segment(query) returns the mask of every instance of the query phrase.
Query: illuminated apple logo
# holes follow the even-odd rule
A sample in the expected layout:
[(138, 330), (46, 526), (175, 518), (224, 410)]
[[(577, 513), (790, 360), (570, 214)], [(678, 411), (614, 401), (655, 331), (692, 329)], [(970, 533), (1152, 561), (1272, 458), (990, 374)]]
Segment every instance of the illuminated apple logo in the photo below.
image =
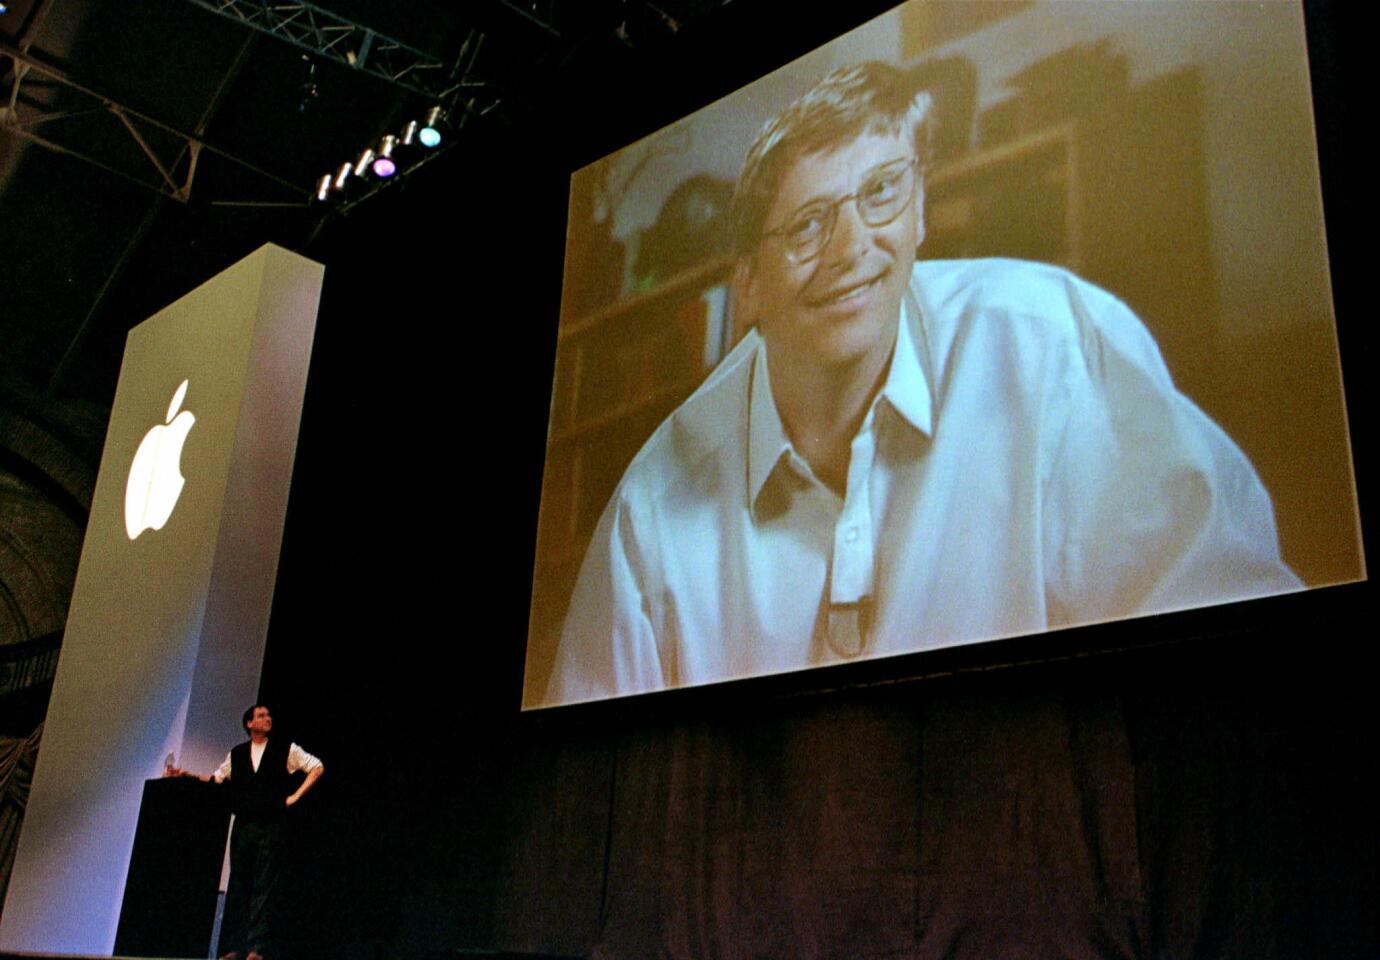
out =
[(125, 523), (128, 536), (132, 541), (146, 529), (159, 530), (164, 526), (176, 506), (185, 482), (180, 469), (180, 460), (183, 446), (196, 419), (189, 410), (178, 413), (188, 388), (188, 381), (184, 380), (175, 392), (168, 409), (164, 424), (153, 426), (144, 437), (133, 459), (128, 477), (125, 498)]

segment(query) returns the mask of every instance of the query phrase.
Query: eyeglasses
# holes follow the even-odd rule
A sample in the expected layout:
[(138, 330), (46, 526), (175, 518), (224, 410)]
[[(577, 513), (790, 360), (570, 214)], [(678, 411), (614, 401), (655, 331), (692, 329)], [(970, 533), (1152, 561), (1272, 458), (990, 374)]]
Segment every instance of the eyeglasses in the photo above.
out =
[(856, 192), (831, 200), (814, 201), (799, 208), (781, 225), (763, 233), (763, 237), (781, 237), (787, 257), (794, 263), (808, 262), (818, 256), (830, 242), (842, 204), (851, 200), (855, 202), (859, 217), (865, 225), (875, 228), (892, 223), (909, 205), (915, 192), (917, 160), (913, 157), (885, 163), (869, 171)]

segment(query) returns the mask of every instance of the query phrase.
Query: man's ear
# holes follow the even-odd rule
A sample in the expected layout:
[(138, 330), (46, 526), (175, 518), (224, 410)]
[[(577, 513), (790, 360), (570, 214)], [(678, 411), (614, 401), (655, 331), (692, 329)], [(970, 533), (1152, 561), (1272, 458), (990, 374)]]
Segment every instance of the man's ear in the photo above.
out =
[(732, 280), (732, 290), (735, 327), (741, 332), (757, 324), (759, 308), (758, 286), (751, 257), (744, 256), (739, 258), (735, 267)]

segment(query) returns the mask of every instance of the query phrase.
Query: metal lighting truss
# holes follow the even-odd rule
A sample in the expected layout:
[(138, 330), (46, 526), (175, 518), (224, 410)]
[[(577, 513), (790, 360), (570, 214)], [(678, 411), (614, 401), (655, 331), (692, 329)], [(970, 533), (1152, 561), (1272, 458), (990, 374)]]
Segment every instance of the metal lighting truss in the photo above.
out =
[[(448, 67), (441, 59), (310, 3), (267, 0), (187, 0), (198, 7), (287, 42), (305, 51), (379, 78), (420, 95), (445, 108), (453, 128), (459, 130), (470, 116), (484, 117), (497, 109), (504, 98), (497, 85), (476, 75), (475, 66), (485, 37), (481, 30), (470, 28), (455, 59)], [(537, 12), (524, 15), (552, 30), (543, 20), (550, 18), (552, 0), (533, 5)], [(381, 185), (375, 185), (365, 196), (372, 196)]]
[[(290, 191), (293, 199), (280, 205), (295, 206), (304, 202), (307, 189), (204, 142), (204, 131), (219, 101), (248, 52), (247, 44), (196, 128), (189, 133), (141, 113), (73, 79), (63, 71), (29, 54), (30, 39), (22, 39), (14, 46), (0, 39), (0, 57), (14, 61), (7, 104), (0, 102), (0, 131), (76, 158), (184, 203), (189, 199), (201, 152), (216, 154)], [(420, 95), (446, 109), (453, 129), (463, 127), (468, 119), (506, 113), (496, 109), (513, 93), (475, 72), (485, 34), (471, 27), (451, 64), (310, 3), (269, 0), (187, 0), (205, 10)], [(49, 122), (103, 112), (118, 119), (157, 175), (154, 181), (93, 152), (89, 140), (82, 149), (59, 142), (38, 129)], [(627, 44), (632, 20), (648, 20), (664, 30), (677, 31), (682, 20), (666, 10), (667, 4), (606, 0), (605, 10), (617, 24), (615, 34)], [(501, 5), (561, 44), (571, 42), (557, 23), (558, 0), (496, 0)], [(93, 102), (88, 109), (58, 111), (47, 107), (43, 97), (21, 97), (20, 87), (27, 82), (32, 86), (64, 87), (84, 95)], [(43, 3), (26, 34), (32, 37), (49, 5)], [(724, 5), (731, 0), (699, 0), (688, 7)], [(247, 205), (279, 206), (279, 202), (250, 200)], [(165, 143), (176, 142), (175, 157), (169, 160)]]
[[(188, 201), (202, 151), (213, 153), (289, 191), (293, 199), (285, 202), (246, 201), (250, 205), (298, 206), (305, 202), (304, 188), (205, 141), (204, 132), (208, 116), (204, 116), (195, 131), (187, 132), (142, 113), (70, 77), (66, 72), (36, 58), (23, 49), (0, 40), (0, 55), (14, 62), (6, 105), (0, 107), (0, 132), (72, 157), (183, 203)], [(70, 121), (105, 113), (118, 119), (158, 177), (155, 182), (116, 165), (121, 159), (112, 155), (103, 157), (89, 151), (90, 137), (84, 149), (59, 142), (38, 129), (56, 121)], [(21, 97), (21, 87), (27, 83), (30, 87), (63, 88), (82, 95), (91, 103), (86, 108), (51, 110), (40, 99)], [(176, 156), (170, 159), (152, 141), (174, 142)], [(216, 99), (223, 93), (224, 81)]]
[[(307, 189), (205, 142), (204, 130), (215, 103), (196, 130), (187, 132), (142, 113), (72, 78), (64, 71), (30, 54), (25, 43), (15, 46), (0, 39), (0, 56), (14, 61), (7, 104), (0, 104), (0, 131), (75, 158), (183, 203), (188, 202), (202, 150), (218, 155), (290, 191), (292, 199), (280, 205), (297, 207), (307, 201)], [(263, 0), (188, 0), (195, 5), (421, 95), (450, 109), (452, 125), (460, 127), (470, 114), (483, 116), (499, 105), (499, 97), (493, 86), (472, 76), (484, 34), (470, 29), (454, 63), (447, 68), (439, 59), (308, 3), (270, 3)], [(58, 141), (43, 126), (102, 112), (117, 118), (147, 160), (146, 170), (155, 176), (141, 176), (113, 156), (102, 156), (86, 137), (82, 148)], [(58, 86), (82, 94), (92, 102), (86, 109), (60, 111), (47, 108), (40, 98), (21, 98), (21, 86), (38, 78), (46, 87)], [(247, 44), (214, 98), (217, 103), (249, 50)], [(219, 201), (233, 205), (276, 206), (278, 201)], [(176, 141), (175, 157), (169, 158), (161, 143)]]
[(526, 0), (522, 3), (517, 0), (499, 0), (501, 5), (536, 25), (553, 37), (560, 37), (560, 32), (556, 26), (555, 8), (557, 0)]
[(457, 78), (468, 57), (470, 68), (482, 35), (472, 29), (455, 64), (449, 66), (436, 57), (309, 3), (266, 0), (187, 0), (199, 7), (285, 41), (309, 52), (372, 75), (419, 94), (433, 102), (446, 102), (463, 86), (485, 86), (468, 77)]

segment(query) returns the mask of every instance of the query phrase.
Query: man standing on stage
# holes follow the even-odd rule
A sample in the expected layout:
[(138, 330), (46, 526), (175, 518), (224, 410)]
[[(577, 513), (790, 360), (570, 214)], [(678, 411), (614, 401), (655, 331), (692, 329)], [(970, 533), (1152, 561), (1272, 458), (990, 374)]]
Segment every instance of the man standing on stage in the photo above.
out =
[[(250, 739), (231, 750), (216, 772), (200, 779), (228, 785), (235, 822), (230, 844), (230, 873), (220, 943), (222, 960), (264, 960), (270, 946), (275, 893), (280, 872), (286, 810), (295, 805), (323, 774), (324, 766), (318, 758), (282, 738), (271, 738), (273, 722), (269, 707), (257, 703), (246, 710), (241, 719)], [(305, 779), (293, 790), (293, 774), (305, 772)], [(168, 768), (169, 776), (193, 776), (176, 768)]]

